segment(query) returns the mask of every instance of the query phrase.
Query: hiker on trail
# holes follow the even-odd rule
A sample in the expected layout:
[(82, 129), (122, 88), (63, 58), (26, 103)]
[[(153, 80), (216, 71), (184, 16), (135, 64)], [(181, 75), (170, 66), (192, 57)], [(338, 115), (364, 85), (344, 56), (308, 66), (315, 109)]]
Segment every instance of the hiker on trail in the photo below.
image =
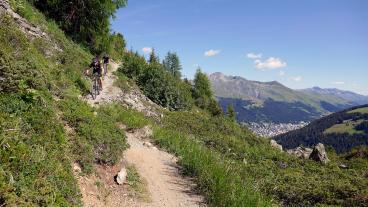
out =
[(100, 60), (98, 54), (96, 57), (92, 59), (92, 63), (90, 64), (90, 68), (93, 68), (93, 72), (92, 74), (97, 76), (98, 78), (98, 82), (100, 86), (101, 91), (102, 89), (102, 79), (101, 81), (102, 73), (102, 69)]
[(109, 62), (110, 60), (109, 56), (105, 54), (103, 57), (103, 62), (104, 72), (104, 76), (106, 76)]

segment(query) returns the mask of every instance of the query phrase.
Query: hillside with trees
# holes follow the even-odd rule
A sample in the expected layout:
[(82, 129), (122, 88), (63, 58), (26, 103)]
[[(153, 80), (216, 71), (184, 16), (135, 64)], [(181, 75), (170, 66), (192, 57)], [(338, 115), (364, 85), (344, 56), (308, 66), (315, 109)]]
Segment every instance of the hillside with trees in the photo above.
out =
[[(367, 185), (367, 148), (359, 148), (341, 156), (328, 150), (330, 162), (326, 164), (298, 158), (271, 147), (268, 140), (260, 138), (235, 121), (236, 114), (230, 105), (224, 113), (215, 98), (209, 78), (201, 69), (197, 70), (193, 82), (181, 78), (182, 68), (178, 54), (169, 51), (164, 60), (160, 60), (154, 49), (147, 60), (137, 52), (126, 50), (124, 35), (110, 32), (109, 22), (118, 8), (126, 5), (126, 1), (65, 1), (27, 0), (8, 1), (0, 0), (0, 202), (0, 206), (84, 206), (79, 179), (83, 177), (86, 182), (92, 177), (98, 178), (91, 188), (101, 190), (104, 196), (112, 195), (125, 187), (131, 190), (143, 183), (139, 179), (139, 170), (127, 170), (127, 182), (122, 186), (115, 183), (118, 164), (125, 164), (123, 154), (128, 147), (127, 140), (132, 131), (149, 128), (153, 133), (147, 138), (157, 147), (155, 152), (167, 151), (176, 157), (182, 174), (191, 178), (196, 184), (196, 189), (190, 192), (202, 194), (207, 206), (368, 206)], [(140, 102), (154, 102), (158, 107), (153, 115), (143, 113), (145, 108), (140, 112), (121, 100), (109, 100), (93, 105), (87, 104), (92, 82), (83, 74), (93, 56), (108, 53), (121, 65), (113, 75), (123, 97), (131, 95)], [(360, 122), (354, 130), (366, 130), (366, 122)], [(98, 169), (112, 169), (113, 173), (100, 175)], [(114, 187), (112, 193), (103, 188), (111, 182)], [(351, 114), (362, 118), (362, 110)], [(107, 197), (94, 197), (101, 202)], [(348, 167), (340, 168), (341, 162)], [(75, 174), (75, 165), (79, 173)], [(124, 196), (125, 192), (116, 197)]]
[(365, 105), (356, 107), (332, 114), (312, 122), (306, 127), (274, 137), (274, 139), (284, 147), (288, 149), (295, 148), (301, 145), (306, 146), (313, 146), (318, 143), (322, 143), (331, 147), (340, 153), (349, 151), (353, 148), (362, 145), (368, 145), (367, 120), (368, 122), (368, 105)]

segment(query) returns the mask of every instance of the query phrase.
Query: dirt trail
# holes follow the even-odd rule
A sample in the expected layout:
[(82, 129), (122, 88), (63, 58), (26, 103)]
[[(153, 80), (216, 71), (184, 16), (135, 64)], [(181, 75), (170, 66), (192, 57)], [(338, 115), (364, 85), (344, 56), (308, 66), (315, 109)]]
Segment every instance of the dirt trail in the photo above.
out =
[[(195, 185), (191, 179), (181, 176), (178, 165), (176, 163), (177, 159), (176, 157), (153, 146), (147, 146), (148, 140), (150, 135), (148, 127), (142, 129), (126, 132), (127, 137), (130, 148), (125, 151), (123, 160), (115, 166), (96, 166), (96, 174), (86, 177), (77, 176), (81, 191), (83, 198), (84, 206), (88, 206), (140, 207), (190, 207), (205, 206), (202, 197), (194, 193), (193, 189)], [(127, 164), (135, 166), (139, 174), (146, 182), (151, 202), (147, 203), (134, 197), (129, 196), (129, 189), (126, 185), (120, 186), (114, 182), (114, 176), (120, 171), (121, 167), (126, 166)], [(103, 90), (99, 96), (94, 100), (87, 96), (87, 100), (90, 105), (96, 106), (102, 102), (119, 101), (125, 94), (113, 84), (116, 78), (112, 73), (118, 69), (118, 63), (111, 63), (111, 69), (103, 81)], [(138, 109), (141, 108), (141, 99), (134, 102)], [(80, 171), (79, 166), (74, 166), (74, 170), (77, 175)], [(100, 187), (96, 186), (96, 183), (101, 183)], [(139, 96), (134, 96), (135, 99), (139, 99)]]
[(95, 100), (93, 100), (91, 96), (87, 96), (87, 100), (90, 105), (94, 105), (98, 104), (102, 102), (107, 102), (115, 100), (119, 97), (120, 97), (122, 93), (120, 89), (118, 87), (114, 86), (114, 81), (116, 80), (116, 76), (112, 74), (117, 70), (119, 66), (118, 63), (111, 61), (110, 65), (110, 69), (105, 77), (103, 77), (103, 90), (99, 93), (101, 94), (97, 96)]
[(141, 203), (141, 207), (160, 207), (164, 206), (171, 207), (189, 207), (204, 206), (203, 202), (203, 198), (192, 192), (195, 185), (189, 178), (185, 178), (180, 175), (177, 164), (177, 158), (169, 153), (159, 150), (155, 147), (145, 146), (146, 142), (139, 138), (140, 136), (135, 133), (127, 133), (128, 142), (131, 147), (125, 153), (125, 160), (130, 164), (134, 164), (141, 176), (147, 181), (148, 189), (151, 195), (152, 203)]

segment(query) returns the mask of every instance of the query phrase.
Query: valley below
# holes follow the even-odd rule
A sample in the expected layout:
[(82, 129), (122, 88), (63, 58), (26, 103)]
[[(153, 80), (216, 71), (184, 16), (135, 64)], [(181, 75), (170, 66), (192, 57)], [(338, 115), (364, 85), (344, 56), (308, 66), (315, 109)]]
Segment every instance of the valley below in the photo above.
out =
[(300, 121), (302, 122), (292, 123), (283, 123), (263, 122), (242, 122), (241, 124), (247, 127), (254, 133), (259, 136), (264, 137), (271, 137), (286, 133), (290, 131), (296, 130), (306, 126), (310, 123), (308, 122)]

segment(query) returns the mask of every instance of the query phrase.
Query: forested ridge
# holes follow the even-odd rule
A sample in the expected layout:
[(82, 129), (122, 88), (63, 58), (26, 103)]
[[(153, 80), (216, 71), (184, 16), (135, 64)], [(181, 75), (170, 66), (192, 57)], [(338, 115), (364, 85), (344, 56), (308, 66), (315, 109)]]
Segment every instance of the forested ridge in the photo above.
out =
[[(275, 141), (276, 140), (286, 148), (289, 149), (297, 147), (301, 145), (306, 146), (312, 146), (318, 143), (323, 143), (332, 147), (338, 152), (340, 153), (349, 151), (353, 148), (362, 145), (368, 145), (368, 136), (367, 129), (368, 113), (352, 112), (351, 111), (362, 108), (366, 108), (368, 105), (363, 105), (332, 114), (312, 122), (307, 126), (303, 128), (280, 135), (275, 137)], [(337, 124), (348, 124), (349, 121), (354, 122), (355, 121), (363, 121), (354, 128), (357, 132), (352, 134), (347, 133), (349, 132), (333, 133), (327, 133), (326, 130), (333, 126)]]

